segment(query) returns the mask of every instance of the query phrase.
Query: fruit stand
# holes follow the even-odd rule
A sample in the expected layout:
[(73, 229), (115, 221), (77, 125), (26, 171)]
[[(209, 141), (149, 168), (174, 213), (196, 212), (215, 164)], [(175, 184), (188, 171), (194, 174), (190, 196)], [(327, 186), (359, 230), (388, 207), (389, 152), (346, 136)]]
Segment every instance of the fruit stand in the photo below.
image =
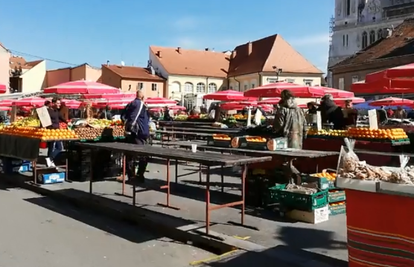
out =
[[(348, 148), (341, 151), (338, 173), (337, 186), (346, 189), (347, 205), (347, 218), (349, 267), (376, 266), (413, 266), (412, 257), (414, 248), (411, 244), (414, 239), (414, 233), (411, 228), (414, 220), (410, 212), (410, 207), (414, 207), (414, 168), (408, 165), (409, 160), (407, 156), (399, 155), (401, 164), (400, 168), (384, 166), (369, 165), (360, 160), (361, 153), (354, 154), (352, 150)], [(386, 156), (395, 156), (395, 154), (382, 153)]]

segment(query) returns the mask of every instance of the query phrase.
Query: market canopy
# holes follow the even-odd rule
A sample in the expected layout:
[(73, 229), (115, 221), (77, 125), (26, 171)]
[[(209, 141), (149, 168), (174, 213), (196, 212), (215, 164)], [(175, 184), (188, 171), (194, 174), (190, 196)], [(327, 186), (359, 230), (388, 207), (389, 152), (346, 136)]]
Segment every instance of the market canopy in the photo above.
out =
[(120, 89), (103, 84), (97, 82), (81, 80), (73, 81), (60, 84), (55, 86), (49, 87), (44, 89), (45, 94), (83, 94), (113, 94), (120, 93)]
[(414, 80), (400, 79), (384, 79), (371, 82), (359, 82), (351, 84), (351, 91), (355, 93), (360, 95), (367, 94), (408, 94), (414, 92)]
[(244, 92), (244, 97), (280, 97), (283, 90), (287, 90), (291, 91), (295, 97), (302, 98), (322, 97), (326, 94), (322, 87), (311, 87), (304, 85), (300, 85), (291, 83), (283, 82), (276, 82), (278, 83), (273, 83), (257, 87)]
[(32, 106), (39, 107), (44, 106), (46, 99), (38, 97), (31, 97), (29, 98), (25, 98), (18, 100), (14, 101), (13, 104), (17, 106)]
[(72, 109), (78, 109), (83, 103), (83, 102), (75, 100), (69, 99), (62, 99), (61, 102), (64, 103), (67, 108)]
[(0, 85), (0, 93), (3, 94), (7, 92), (7, 85), (1, 84)]
[(145, 99), (145, 104), (147, 104), (149, 106), (174, 106), (178, 103), (174, 100), (165, 98), (157, 97), (152, 97), (154, 98), (149, 98)]
[[(353, 92), (342, 90), (337, 89), (333, 88), (325, 87), (318, 87), (321, 88), (324, 90), (325, 94), (330, 94), (335, 98), (352, 98), (355, 96)], [(316, 88), (318, 88), (317, 86)]]
[(82, 98), (87, 99), (115, 99), (130, 98), (134, 98), (136, 97), (136, 93), (123, 93), (119, 92), (121, 93), (103, 94), (84, 94), (83, 93)]
[(391, 79), (406, 78), (413, 79), (414, 77), (414, 63), (409, 64), (391, 68), (376, 72), (372, 73), (366, 75), (365, 80), (366, 83), (374, 82), (379, 80), (386, 79)]
[(388, 97), (390, 98), (386, 98), (370, 102), (370, 106), (409, 106), (414, 105), (414, 101), (409, 99), (398, 98), (392, 97)]
[(353, 97), (351, 98), (334, 98), (334, 102), (336, 105), (343, 106), (345, 105), (346, 101), (351, 101), (352, 104), (357, 104), (364, 103), (366, 99), (357, 97)]
[(274, 105), (280, 104), (279, 103), (281, 99), (282, 98), (277, 97), (275, 98), (270, 98), (259, 101), (258, 100), (258, 104)]
[(241, 101), (246, 100), (244, 101), (253, 100), (257, 100), (255, 99), (250, 99), (248, 98), (241, 92), (233, 90), (226, 90), (222, 91), (218, 91), (213, 93), (207, 94), (203, 96), (203, 99), (208, 100), (228, 101)]

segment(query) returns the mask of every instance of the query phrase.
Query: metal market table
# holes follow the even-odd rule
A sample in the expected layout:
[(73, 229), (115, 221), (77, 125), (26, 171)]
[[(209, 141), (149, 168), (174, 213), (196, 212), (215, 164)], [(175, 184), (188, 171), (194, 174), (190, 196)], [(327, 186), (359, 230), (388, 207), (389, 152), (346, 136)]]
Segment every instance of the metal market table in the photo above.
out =
[[(108, 150), (124, 154), (123, 161), (123, 177), (122, 194), (125, 194), (125, 164), (126, 166), (125, 154), (136, 156), (145, 156), (166, 159), (167, 175), (166, 179), (167, 184), (160, 187), (167, 190), (166, 204), (159, 203), (159, 205), (175, 209), (180, 209), (171, 205), (170, 204), (170, 161), (175, 160), (176, 166), (175, 175), (178, 176), (178, 160), (197, 163), (206, 167), (206, 206), (205, 210), (206, 222), (206, 234), (209, 235), (210, 217), (210, 212), (221, 208), (237, 206), (241, 205), (241, 225), (244, 225), (245, 201), (245, 183), (248, 165), (252, 163), (271, 161), (271, 156), (258, 156), (254, 157), (235, 155), (230, 155), (211, 153), (200, 151), (193, 153), (183, 150), (150, 146), (146, 146), (114, 142), (116, 143), (99, 143), (95, 144), (85, 143), (78, 143), (79, 146), (93, 150)], [(242, 177), (242, 200), (221, 205), (210, 206), (210, 168), (218, 166), (222, 167), (239, 166), (243, 166)], [(133, 184), (133, 204), (135, 207), (136, 201), (136, 185)], [(90, 193), (93, 194), (93, 179), (90, 179)], [(92, 157), (91, 164), (94, 161)]]

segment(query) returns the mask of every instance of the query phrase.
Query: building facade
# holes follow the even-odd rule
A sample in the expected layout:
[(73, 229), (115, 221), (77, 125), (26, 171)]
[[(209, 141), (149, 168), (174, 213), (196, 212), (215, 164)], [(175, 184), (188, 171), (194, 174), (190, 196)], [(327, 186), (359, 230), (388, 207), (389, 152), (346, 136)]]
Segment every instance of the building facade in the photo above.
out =
[(34, 93), (41, 92), (45, 86), (46, 82), (46, 60), (26, 61), (24, 57), (16, 56), (11, 56), (9, 59), (9, 77), (10, 93)]
[(135, 92), (138, 90), (142, 90), (146, 98), (153, 97), (165, 97), (166, 80), (156, 75), (154, 70), (150, 68), (146, 68), (130, 66), (112, 65), (107, 64), (102, 66), (102, 83), (118, 88), (119, 88), (124, 92)]
[(9, 66), (10, 57), (11, 57), (9, 50), (0, 43), (0, 84), (9, 86), (10, 69)]
[[(391, 31), (406, 19), (414, 16), (414, 0), (335, 0), (335, 14), (331, 22), (331, 43), (329, 49), (329, 53), (328, 68), (349, 57), (385, 36), (387, 36), (389, 29)], [(328, 85), (333, 86), (332, 74), (328, 71)]]
[(51, 87), (63, 83), (79, 80), (97, 81), (99, 82), (101, 78), (102, 72), (100, 68), (93, 67), (86, 63), (75, 67), (71, 67), (51, 70), (48, 70), (46, 76), (46, 87)]

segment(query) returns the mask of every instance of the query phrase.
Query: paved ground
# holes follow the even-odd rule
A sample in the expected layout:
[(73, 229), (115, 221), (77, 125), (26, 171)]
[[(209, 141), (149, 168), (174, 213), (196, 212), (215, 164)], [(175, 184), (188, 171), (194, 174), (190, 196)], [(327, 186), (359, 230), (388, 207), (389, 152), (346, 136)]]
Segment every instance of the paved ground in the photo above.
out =
[[(315, 225), (298, 222), (290, 222), (279, 217), (274, 213), (270, 213), (258, 210), (248, 210), (245, 223), (259, 228), (260, 232), (230, 224), (227, 221), (240, 221), (240, 211), (236, 208), (225, 208), (212, 212), (212, 221), (216, 224), (212, 225), (212, 230), (232, 236), (246, 237), (250, 241), (271, 249), (281, 245), (287, 246), (329, 256), (338, 259), (347, 260), (346, 225), (346, 215), (333, 216), (328, 222)], [(137, 205), (150, 210), (168, 214), (175, 217), (187, 219), (203, 225), (205, 221), (205, 211), (203, 185), (198, 184), (199, 176), (193, 173), (180, 178), (180, 185), (173, 188), (171, 200), (172, 204), (182, 208), (178, 211), (161, 207), (156, 205), (159, 202), (165, 202), (165, 190), (152, 190), (164, 183), (166, 175), (166, 166), (161, 164), (151, 163), (147, 175), (148, 181), (145, 186), (148, 190), (137, 193)], [(220, 175), (211, 175), (211, 181), (218, 185), (211, 188), (217, 192), (211, 196), (213, 203), (227, 202), (231, 200), (238, 200), (240, 193), (240, 179), (234, 176), (238, 169), (232, 169), (225, 178), (226, 187), (224, 191), (228, 194), (218, 194), (219, 188)], [(95, 194), (121, 201), (131, 203), (131, 199), (115, 195), (114, 192), (120, 192), (121, 188), (120, 183), (113, 181), (95, 182), (93, 189)], [(72, 188), (82, 191), (88, 192), (89, 183), (67, 183), (58, 185), (46, 186), (51, 189), (61, 189)], [(196, 171), (198, 167), (187, 165), (180, 165), (179, 170), (180, 174), (190, 173)], [(131, 187), (127, 186), (127, 194), (131, 195)], [(174, 174), (174, 167), (171, 167), (171, 173)]]
[(130, 267), (141, 266), (156, 267), (175, 266), (180, 267), (189, 266), (190, 262), (201, 260), (211, 257), (210, 253), (190, 246), (184, 245), (162, 237), (157, 237), (134, 226), (119, 222), (60, 203), (24, 190), (0, 188), (0, 212), (1, 216), (0, 239), (0, 266), (14, 267), (37, 266), (71, 267), (114, 266)]

